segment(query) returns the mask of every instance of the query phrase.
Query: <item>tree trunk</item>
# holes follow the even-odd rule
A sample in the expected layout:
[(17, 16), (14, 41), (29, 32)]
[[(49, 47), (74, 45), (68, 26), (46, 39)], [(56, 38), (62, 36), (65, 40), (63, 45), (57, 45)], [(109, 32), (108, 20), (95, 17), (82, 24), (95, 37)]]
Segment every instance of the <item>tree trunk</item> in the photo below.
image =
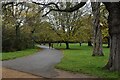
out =
[(78, 43), (81, 45), (79, 46), (82, 46), (82, 42)]
[(108, 36), (107, 38), (108, 44), (107, 48), (110, 48), (110, 37)]
[(32, 48), (35, 48), (35, 40), (33, 35), (35, 32), (35, 27), (31, 32), (30, 36), (32, 41)]
[(88, 41), (88, 46), (92, 46), (92, 42), (90, 41)]
[(62, 46), (61, 42), (60, 45), (61, 46)]
[(108, 23), (109, 29), (110, 41), (111, 39), (110, 44), (110, 53), (109, 60), (105, 67), (107, 69), (114, 71), (119, 71), (120, 73), (120, 2), (118, 3), (119, 2), (113, 3), (115, 2), (111, 3), (107, 4), (109, 3), (106, 4), (105, 2), (105, 5), (109, 13)]
[(120, 70), (120, 66), (119, 68), (120, 64), (119, 66), (120, 60), (119, 61), (120, 57), (120, 53), (119, 55), (120, 49), (120, 33), (119, 35), (117, 34), (113, 34), (115, 35), (111, 35), (110, 39), (111, 38), (110, 52), (109, 60), (106, 66), (104, 67), (106, 68), (113, 71), (116, 71)]
[(20, 29), (18, 25), (16, 25), (15, 29), (16, 27), (15, 31), (16, 33), (15, 44), (14, 43), (15, 46), (16, 51), (17, 50), (21, 50), (20, 45)]
[(66, 49), (69, 49), (69, 42), (66, 42)]
[(51, 42), (49, 42), (49, 50), (51, 46)]
[(35, 33), (31, 33), (30, 38), (31, 36), (32, 48), (35, 48), (35, 41), (33, 35)]
[(100, 17), (100, 3), (98, 2), (93, 2), (91, 3), (93, 15), (94, 16), (93, 21), (93, 25), (94, 29), (93, 27), (94, 31), (94, 35), (93, 48), (93, 52), (92, 56), (103, 56), (102, 42), (102, 35), (100, 27), (100, 19), (99, 21)]

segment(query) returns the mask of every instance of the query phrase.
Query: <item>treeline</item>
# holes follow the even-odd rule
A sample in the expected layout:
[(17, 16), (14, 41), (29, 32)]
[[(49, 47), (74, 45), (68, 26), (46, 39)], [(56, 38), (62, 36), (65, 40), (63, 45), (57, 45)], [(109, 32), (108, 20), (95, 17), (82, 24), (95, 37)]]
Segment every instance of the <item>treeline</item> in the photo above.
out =
[[(91, 46), (93, 41), (93, 35), (92, 20), (93, 16), (91, 14), (87, 14), (91, 12), (85, 13), (88, 11), (83, 11), (83, 9), (80, 9), (72, 13), (58, 12), (52, 12), (47, 16), (43, 18), (42, 17), (43, 13), (44, 13), (41, 9), (41, 7), (35, 4), (30, 3), (26, 3), (22, 2), (21, 3), (13, 2), (8, 5), (3, 5), (7, 3), (3, 3), (2, 10), (2, 33), (3, 34), (2, 39), (2, 50), (5, 51), (14, 51), (21, 50), (34, 47), (34, 44), (37, 43), (65, 43), (67, 48), (69, 49), (69, 43), (73, 43), (88, 42), (88, 45)], [(106, 27), (101, 27), (103, 35), (103, 40), (105, 36), (108, 36), (108, 28)], [(66, 3), (66, 6), (62, 6), (63, 3), (59, 3), (61, 8), (66, 8), (72, 6), (74, 6), (76, 3), (75, 4), (71, 3)], [(107, 20), (102, 17), (101, 18), (101, 24), (102, 22), (103, 26), (107, 26), (105, 22)], [(107, 14), (105, 13), (101, 13), (102, 15)], [(103, 7), (101, 10), (104, 9)]]
[[(16, 39), (15, 30), (14, 29), (16, 28), (11, 28), (9, 25), (9, 28), (5, 28), (5, 26), (2, 30), (2, 51), (8, 51), (6, 52), (11, 51), (15, 51), (22, 50), (28, 48), (32, 48), (33, 46), (32, 41), (30, 35), (31, 37), (31, 33), (25, 32), (27, 31), (20, 30), (20, 34), (19, 39), (20, 40)], [(16, 41), (17, 40), (19, 41)]]
[[(34, 45), (32, 37), (32, 33), (34, 24), (32, 23), (36, 23), (34, 22), (36, 21), (32, 22), (34, 19), (34, 17), (35, 16), (31, 15), (32, 10), (33, 11), (37, 11), (37, 12), (33, 14), (36, 15), (38, 13), (39, 15), (38, 11), (36, 9), (37, 7), (37, 9), (40, 7), (33, 5), (32, 5), (25, 3), (21, 3), (13, 2), (9, 5), (3, 5), (7, 3), (3, 3), (2, 10), (2, 51), (15, 51), (22, 50), (27, 48), (31, 48), (35, 46)], [(31, 20), (32, 18), (33, 20)]]

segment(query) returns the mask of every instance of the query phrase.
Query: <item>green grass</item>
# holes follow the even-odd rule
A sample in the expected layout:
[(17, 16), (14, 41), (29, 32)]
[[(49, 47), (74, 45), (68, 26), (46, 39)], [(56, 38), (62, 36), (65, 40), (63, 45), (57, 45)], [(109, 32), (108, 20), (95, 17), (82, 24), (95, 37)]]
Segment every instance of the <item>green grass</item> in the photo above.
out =
[(79, 44), (70, 44), (70, 49), (66, 50), (65, 48), (65, 44), (62, 44), (62, 46), (57, 46), (55, 43), (54, 47), (58, 49), (61, 49), (63, 52), (64, 56), (62, 60), (56, 67), (56, 68), (72, 72), (77, 73), (84, 73), (90, 75), (99, 77), (104, 78), (117, 78), (118, 76), (117, 72), (112, 72), (105, 70), (102, 69), (102, 67), (104, 67), (108, 60), (109, 52), (109, 48), (105, 48), (106, 45), (104, 45), (104, 56), (100, 57), (95, 57), (91, 56), (92, 54), (92, 47), (88, 47), (87, 44), (82, 44), (82, 46), (79, 46)]
[(3, 52), (1, 56), (0, 54), (0, 60), (8, 60), (17, 58), (30, 55), (35, 53), (39, 50), (36, 48), (34, 49), (28, 49), (20, 51), (10, 52)]

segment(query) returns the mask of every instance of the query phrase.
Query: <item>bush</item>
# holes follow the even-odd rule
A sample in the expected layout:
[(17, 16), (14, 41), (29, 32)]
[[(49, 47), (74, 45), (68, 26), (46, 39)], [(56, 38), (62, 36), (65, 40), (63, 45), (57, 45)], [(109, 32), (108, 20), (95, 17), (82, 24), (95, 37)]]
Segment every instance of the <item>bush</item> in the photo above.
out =
[(7, 28), (4, 30), (3, 29), (3, 33), (1, 34), (3, 34), (2, 39), (2, 51), (5, 52), (15, 51), (19, 51), (27, 48), (32, 48), (33, 47), (33, 43), (30, 36), (30, 33), (26, 33), (21, 31), (20, 36), (18, 41), (16, 41), (16, 37), (15, 32), (13, 29)]

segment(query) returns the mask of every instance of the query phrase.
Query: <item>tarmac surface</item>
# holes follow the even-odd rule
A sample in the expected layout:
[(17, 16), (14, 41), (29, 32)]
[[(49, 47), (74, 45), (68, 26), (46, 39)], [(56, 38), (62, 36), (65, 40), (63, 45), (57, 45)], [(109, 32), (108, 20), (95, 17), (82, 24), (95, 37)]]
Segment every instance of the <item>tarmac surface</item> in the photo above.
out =
[(41, 51), (36, 53), (32, 55), (28, 55), (30, 56), (15, 59), (6, 61), (2, 61), (2, 66), (7, 68), (10, 69), (21, 71), (33, 74), (34, 75), (40, 76), (48, 78), (52, 78), (57, 76), (59, 75), (57, 71), (55, 71), (54, 66), (61, 61), (61, 60), (63, 56), (62, 52), (58, 50), (52, 49), (53, 48), (49, 49), (49, 47), (43, 46), (38, 46), (44, 49), (42, 50)]

